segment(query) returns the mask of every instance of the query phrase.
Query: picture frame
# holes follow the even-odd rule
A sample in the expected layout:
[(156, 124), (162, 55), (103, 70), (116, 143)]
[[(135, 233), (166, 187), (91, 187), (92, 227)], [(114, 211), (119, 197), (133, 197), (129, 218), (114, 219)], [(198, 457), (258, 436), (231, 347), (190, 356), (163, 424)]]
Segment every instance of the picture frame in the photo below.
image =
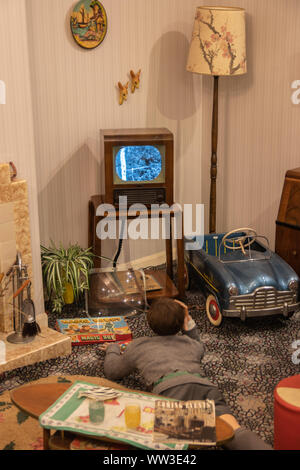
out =
[(107, 15), (104, 6), (97, 0), (80, 0), (75, 6), (72, 12), (70, 20), (70, 25), (72, 34), (75, 41), (79, 46), (85, 49), (93, 49), (99, 46), (103, 41), (107, 32)]

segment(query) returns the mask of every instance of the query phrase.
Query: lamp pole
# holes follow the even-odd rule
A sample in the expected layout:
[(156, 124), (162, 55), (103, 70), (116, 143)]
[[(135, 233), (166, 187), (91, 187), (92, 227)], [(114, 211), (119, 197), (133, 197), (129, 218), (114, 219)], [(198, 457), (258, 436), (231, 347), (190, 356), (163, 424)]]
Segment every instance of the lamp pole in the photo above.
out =
[(214, 83), (211, 139), (210, 193), (209, 226), (209, 233), (216, 233), (216, 202), (217, 196), (216, 192), (217, 168), (218, 124), (218, 93), (219, 77), (224, 76), (237, 76), (247, 73), (246, 50), (246, 35), (245, 10), (239, 7), (217, 6), (203, 6), (197, 7), (194, 21), (194, 25), (187, 63), (187, 70), (190, 72), (213, 76)]
[(210, 202), (209, 225), (209, 233), (216, 233), (216, 190), (217, 168), (217, 155), (218, 133), (218, 90), (219, 76), (214, 76), (213, 106), (212, 123), (212, 139), (211, 146), (212, 144), (211, 165), (210, 176), (211, 180), (210, 193)]

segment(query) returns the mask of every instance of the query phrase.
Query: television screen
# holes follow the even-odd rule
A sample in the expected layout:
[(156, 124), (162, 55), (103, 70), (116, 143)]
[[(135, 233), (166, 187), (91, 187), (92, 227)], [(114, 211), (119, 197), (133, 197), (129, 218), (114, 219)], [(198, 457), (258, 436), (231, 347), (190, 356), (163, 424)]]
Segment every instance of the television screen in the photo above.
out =
[(153, 145), (127, 145), (129, 146), (114, 147), (114, 184), (128, 184), (133, 183), (137, 184), (142, 183), (165, 183), (165, 145), (160, 145), (155, 146)]

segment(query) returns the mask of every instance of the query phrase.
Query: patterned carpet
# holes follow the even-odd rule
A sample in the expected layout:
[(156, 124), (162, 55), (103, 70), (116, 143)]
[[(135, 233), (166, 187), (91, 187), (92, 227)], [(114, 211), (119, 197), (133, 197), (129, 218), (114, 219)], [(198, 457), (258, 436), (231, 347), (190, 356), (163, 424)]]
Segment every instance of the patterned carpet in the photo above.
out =
[[(289, 321), (275, 317), (248, 320), (244, 325), (239, 319), (225, 319), (219, 328), (213, 327), (206, 318), (203, 298), (199, 292), (190, 290), (187, 294), (187, 302), (190, 308), (190, 313), (195, 320), (201, 332), (201, 338), (206, 347), (206, 354), (202, 364), (204, 374), (217, 385), (222, 392), (233, 413), (241, 424), (256, 432), (268, 443), (273, 444), (273, 391), (278, 382), (283, 378), (300, 373), (300, 365), (293, 364), (292, 355), (295, 351), (292, 347), (292, 343), (296, 340), (300, 330), (300, 315), (296, 314)], [(80, 375), (98, 377), (103, 377), (103, 354), (96, 345), (73, 347), (72, 355), (66, 358), (54, 359), (8, 372), (2, 375), (0, 383), (0, 403), (2, 393), (26, 383), (52, 375), (60, 376), (71, 375)], [(135, 337), (152, 334), (146, 323), (145, 314), (127, 320)], [(137, 372), (119, 382), (126, 387), (145, 391), (144, 381)], [(74, 312), (66, 312), (63, 316), (68, 319), (74, 317)], [(50, 326), (54, 327), (55, 319), (52, 315), (48, 317)], [(1, 405), (0, 407), (0, 424), (1, 422)]]

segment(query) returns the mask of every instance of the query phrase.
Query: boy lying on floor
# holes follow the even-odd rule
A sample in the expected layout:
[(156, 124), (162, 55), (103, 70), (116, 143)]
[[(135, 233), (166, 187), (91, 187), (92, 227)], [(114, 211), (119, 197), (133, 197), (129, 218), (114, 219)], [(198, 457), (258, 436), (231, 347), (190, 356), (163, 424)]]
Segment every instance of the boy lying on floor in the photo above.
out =
[[(152, 304), (147, 314), (147, 320), (150, 327), (157, 336), (134, 339), (128, 346), (124, 354), (121, 354), (119, 345), (114, 343), (104, 344), (99, 348), (107, 352), (104, 363), (104, 372), (107, 378), (113, 380), (118, 380), (128, 375), (136, 369), (141, 373), (153, 393), (180, 400), (199, 400), (210, 399), (215, 401), (216, 415), (231, 425), (235, 432), (234, 438), (225, 445), (225, 449), (236, 450), (271, 450), (271, 447), (264, 442), (254, 433), (241, 427), (232, 414), (217, 387), (201, 374), (200, 362), (204, 355), (204, 346), (200, 339), (198, 330), (194, 321), (189, 314), (187, 306), (179, 301), (166, 298), (161, 298)], [(177, 335), (181, 330), (183, 335)]]

